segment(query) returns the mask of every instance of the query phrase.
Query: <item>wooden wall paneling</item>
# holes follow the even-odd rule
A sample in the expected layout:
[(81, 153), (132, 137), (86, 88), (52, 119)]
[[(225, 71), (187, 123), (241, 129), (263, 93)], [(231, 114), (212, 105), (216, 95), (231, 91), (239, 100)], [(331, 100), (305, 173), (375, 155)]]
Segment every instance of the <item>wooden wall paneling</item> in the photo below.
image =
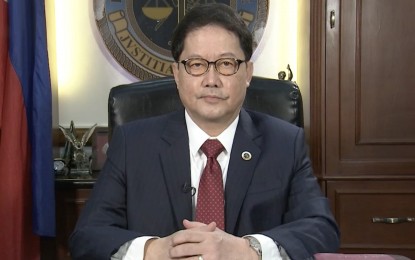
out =
[[(405, 37), (399, 30), (407, 31), (410, 23), (414, 22), (409, 12), (415, 8), (415, 2), (402, 1), (400, 2), (362, 0), (364, 1), (341, 1), (341, 8), (342, 22), (340, 43), (340, 62), (339, 95), (338, 99), (340, 104), (340, 139), (334, 138), (333, 143), (340, 141), (339, 146), (334, 148), (340, 151), (339, 162), (339, 168), (332, 171), (350, 174), (383, 174), (388, 175), (396, 173), (405, 174), (414, 174), (415, 158), (415, 103), (411, 100), (415, 99), (415, 77), (400, 77), (415, 69), (415, 63), (402, 57), (410, 56), (415, 60), (415, 54), (414, 50), (415, 42), (414, 36), (405, 36), (411, 44), (398, 45), (392, 39), (399, 39)], [(415, 29), (412, 29), (411, 35), (415, 35)], [(400, 23), (405, 29), (398, 28)], [(336, 110), (328, 108), (329, 112)]]
[[(310, 0), (310, 134), (310, 154), (315, 174), (322, 180), (325, 170), (324, 168), (325, 164), (324, 152), (325, 148), (324, 138), (325, 132), (324, 124), (325, 126), (325, 101), (324, 97), (325, 81), (325, 15), (326, 11), (325, 4), (325, 0)], [(325, 186), (322, 182), (321, 186)]]
[[(415, 10), (415, 0), (310, 0), (311, 33), (310, 42), (311, 57), (310, 70), (311, 125), (310, 132), (311, 157), (320, 183), (329, 199), (342, 233), (341, 252), (352, 253), (393, 253), (415, 258), (415, 223), (405, 223), (396, 225), (374, 224), (369, 221), (374, 214), (395, 216), (406, 215), (414, 218), (415, 170), (415, 33), (413, 10)], [(330, 26), (329, 20), (332, 10), (336, 17), (335, 27)]]

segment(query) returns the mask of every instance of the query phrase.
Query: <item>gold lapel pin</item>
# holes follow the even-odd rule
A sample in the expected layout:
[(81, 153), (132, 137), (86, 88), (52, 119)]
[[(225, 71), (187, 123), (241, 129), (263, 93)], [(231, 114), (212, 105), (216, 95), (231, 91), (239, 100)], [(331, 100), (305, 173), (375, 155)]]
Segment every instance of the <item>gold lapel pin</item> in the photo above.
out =
[(247, 161), (251, 160), (252, 156), (250, 152), (246, 151), (243, 151), (241, 155), (243, 160)]

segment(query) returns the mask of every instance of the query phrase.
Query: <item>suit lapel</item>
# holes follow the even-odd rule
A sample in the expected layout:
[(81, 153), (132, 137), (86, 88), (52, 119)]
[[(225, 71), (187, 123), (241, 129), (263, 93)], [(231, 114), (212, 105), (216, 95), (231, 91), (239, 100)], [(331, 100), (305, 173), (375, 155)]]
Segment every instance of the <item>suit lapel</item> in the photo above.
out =
[[(250, 117), (246, 111), (242, 109), (231, 152), (231, 156), (229, 164), (225, 190), (225, 196), (226, 206), (225, 204), (226, 228), (226, 232), (233, 234), (238, 217), (245, 197), (251, 182), (261, 151), (258, 144), (260, 140), (260, 134), (254, 126)], [(249, 159), (243, 159), (241, 155), (245, 152), (249, 152), (252, 157)]]
[(190, 156), (187, 130), (184, 118), (184, 110), (181, 110), (181, 113), (176, 113), (170, 120), (162, 137), (166, 144), (164, 148), (160, 150), (160, 158), (163, 170), (165, 183), (169, 194), (169, 198), (171, 203), (172, 211), (176, 219), (178, 228), (183, 229), (182, 219), (187, 219), (191, 220), (192, 216), (192, 198), (191, 192), (183, 192), (184, 183), (191, 184), (190, 163)]

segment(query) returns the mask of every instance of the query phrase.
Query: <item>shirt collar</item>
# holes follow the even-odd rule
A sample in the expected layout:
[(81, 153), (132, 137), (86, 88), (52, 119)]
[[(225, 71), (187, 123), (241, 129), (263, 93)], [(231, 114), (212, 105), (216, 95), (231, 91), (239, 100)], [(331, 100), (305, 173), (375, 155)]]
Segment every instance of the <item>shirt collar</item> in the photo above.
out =
[(239, 120), (239, 114), (235, 119), (221, 134), (215, 137), (208, 136), (201, 128), (199, 128), (196, 124), (191, 118), (185, 109), (185, 117), (189, 138), (189, 144), (190, 152), (194, 157), (198, 153), (200, 148), (205, 141), (210, 138), (216, 138), (221, 142), (225, 149), (224, 153), (229, 154), (232, 148), (233, 141), (236, 130), (237, 124)]

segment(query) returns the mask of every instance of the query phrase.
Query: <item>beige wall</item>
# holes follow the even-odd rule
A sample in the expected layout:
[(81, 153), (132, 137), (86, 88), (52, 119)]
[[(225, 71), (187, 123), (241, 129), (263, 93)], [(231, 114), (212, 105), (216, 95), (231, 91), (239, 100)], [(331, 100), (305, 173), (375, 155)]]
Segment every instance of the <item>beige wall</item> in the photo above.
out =
[(298, 3), (298, 28), (297, 33), (298, 37), (297, 52), (297, 71), (298, 75), (297, 82), (300, 87), (303, 99), (304, 111), (304, 123), (308, 139), (310, 124), (310, 2), (307, 0), (299, 0)]
[[(97, 30), (94, 18), (92, 1), (78, 0), (65, 1), (53, 0), (46, 0), (49, 43), (49, 53), (53, 87), (58, 87), (58, 102), (53, 103), (58, 106), (58, 121), (60, 125), (67, 127), (72, 119), (77, 127), (89, 127), (95, 123), (101, 126), (107, 126), (107, 99), (110, 88), (116, 85), (130, 83), (139, 80), (123, 69), (108, 52)], [(305, 100), (306, 123), (308, 124), (309, 57), (309, 0), (270, 0), (268, 21), (261, 41), (253, 57), (255, 68), (254, 75), (276, 78), (279, 71), (285, 70), (289, 63), (294, 74), (294, 79), (299, 84)]]

